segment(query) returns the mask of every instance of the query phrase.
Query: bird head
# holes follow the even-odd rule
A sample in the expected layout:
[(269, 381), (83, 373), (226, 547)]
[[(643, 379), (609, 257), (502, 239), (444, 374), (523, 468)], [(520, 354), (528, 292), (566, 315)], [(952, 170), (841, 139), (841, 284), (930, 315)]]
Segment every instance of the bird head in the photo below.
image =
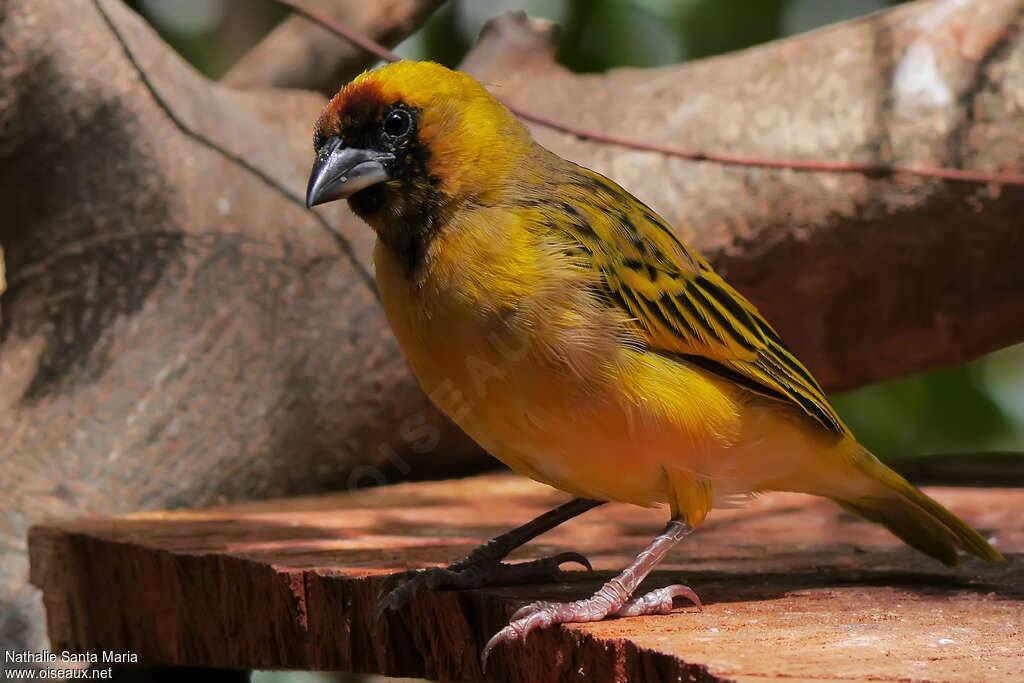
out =
[(383, 241), (403, 250), (417, 239), (417, 234), (436, 229), (446, 211), (452, 211), (463, 201), (485, 201), (487, 195), (498, 192), (532, 144), (528, 133), (515, 117), (471, 77), (430, 62), (401, 61), (365, 72), (343, 87), (324, 109), (314, 128), (315, 160), (307, 190), (307, 207), (345, 198), (353, 210), (376, 230)]

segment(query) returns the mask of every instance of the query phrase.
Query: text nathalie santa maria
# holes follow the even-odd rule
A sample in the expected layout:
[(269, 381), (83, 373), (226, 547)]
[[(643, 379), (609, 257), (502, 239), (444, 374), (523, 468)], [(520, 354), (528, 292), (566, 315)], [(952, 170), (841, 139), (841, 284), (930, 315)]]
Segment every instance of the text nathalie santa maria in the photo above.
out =
[(97, 652), (71, 652), (66, 650), (58, 653), (45, 650), (34, 651), (30, 650), (17, 651), (6, 650), (4, 654), (4, 663), (33, 664), (53, 665), (58, 664), (96, 664), (100, 663), (121, 664), (134, 664), (139, 662), (138, 655), (134, 652), (110, 650), (105, 650)]

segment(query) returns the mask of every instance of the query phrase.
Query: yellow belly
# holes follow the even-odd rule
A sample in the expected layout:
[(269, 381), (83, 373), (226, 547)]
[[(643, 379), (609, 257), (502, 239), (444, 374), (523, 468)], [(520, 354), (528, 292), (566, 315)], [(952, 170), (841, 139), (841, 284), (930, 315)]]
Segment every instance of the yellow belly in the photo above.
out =
[(519, 472), (577, 496), (650, 506), (666, 502), (698, 523), (712, 503), (728, 500), (736, 495), (765, 489), (810, 490), (824, 444), (799, 426), (800, 417), (761, 402), (724, 379), (682, 361), (621, 345), (602, 345), (602, 355), (569, 362), (531, 329), (517, 329), (499, 324), (458, 301), (446, 300), (439, 290), (412, 284), (388, 249), (378, 246), (375, 257), (382, 301), (390, 323), (422, 387), (436, 405), (491, 454)]

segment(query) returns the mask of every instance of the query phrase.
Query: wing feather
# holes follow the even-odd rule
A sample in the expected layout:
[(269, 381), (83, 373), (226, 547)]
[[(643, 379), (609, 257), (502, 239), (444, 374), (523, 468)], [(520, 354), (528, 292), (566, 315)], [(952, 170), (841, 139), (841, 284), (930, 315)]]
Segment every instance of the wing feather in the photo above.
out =
[(600, 271), (604, 297), (613, 305), (624, 309), (635, 322), (637, 333), (655, 352), (677, 354), (703, 368), (719, 374), (756, 393), (794, 404), (831, 432), (850, 434), (814, 379), (754, 306), (717, 274), (705, 260), (688, 248), (651, 209), (602, 175), (574, 166), (559, 191), (568, 200), (557, 209), (558, 218), (549, 223), (589, 252), (595, 268)]

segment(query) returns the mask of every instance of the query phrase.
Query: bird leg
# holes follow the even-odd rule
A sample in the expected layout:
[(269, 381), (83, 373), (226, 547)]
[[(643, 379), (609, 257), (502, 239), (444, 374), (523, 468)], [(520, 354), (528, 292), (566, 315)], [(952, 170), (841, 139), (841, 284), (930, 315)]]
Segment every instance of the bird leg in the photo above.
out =
[(641, 597), (630, 600), (632, 594), (651, 571), (675, 545), (692, 532), (692, 527), (681, 520), (674, 519), (669, 522), (664, 531), (653, 540), (626, 569), (605, 584), (589, 598), (566, 603), (539, 601), (525, 606), (514, 613), (509, 624), (491, 638), (484, 648), (481, 657), (484, 668), (491, 651), (500, 643), (524, 639), (531, 630), (555, 624), (596, 621), (612, 616), (637, 616), (647, 614), (666, 613), (672, 610), (674, 597), (686, 597), (699, 607), (701, 603), (697, 596), (689, 587), (678, 585), (657, 589)]
[(510, 553), (539, 535), (580, 514), (601, 504), (605, 501), (577, 498), (539, 516), (523, 525), (496, 537), (473, 550), (467, 557), (447, 567), (435, 567), (422, 570), (412, 570), (395, 575), (392, 580), (399, 583), (375, 607), (371, 617), (375, 623), (386, 610), (397, 610), (411, 599), (422, 589), (464, 589), (495, 585), (512, 585), (548, 581), (558, 578), (561, 564), (574, 561), (592, 570), (588, 559), (579, 553), (568, 552), (527, 562), (512, 564), (501, 562)]

